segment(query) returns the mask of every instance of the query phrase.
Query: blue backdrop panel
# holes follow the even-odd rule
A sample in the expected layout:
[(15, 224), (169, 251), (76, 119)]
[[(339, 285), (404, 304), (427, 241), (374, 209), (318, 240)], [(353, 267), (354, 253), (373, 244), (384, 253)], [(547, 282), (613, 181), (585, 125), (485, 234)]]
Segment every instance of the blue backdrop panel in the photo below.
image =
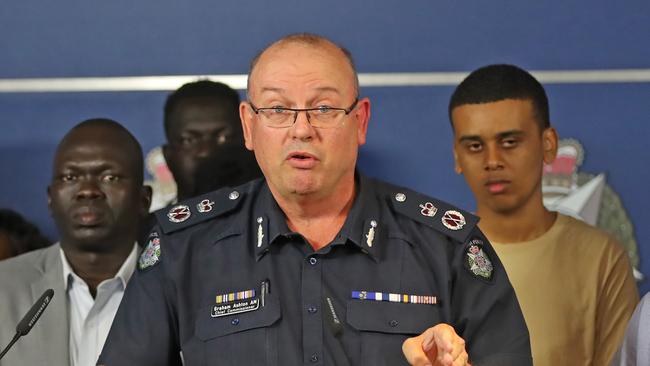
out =
[[(250, 59), (266, 43), (289, 32), (312, 31), (331, 37), (352, 49), (360, 72), (468, 71), (488, 63), (509, 62), (534, 70), (565, 70), (650, 68), (650, 47), (644, 46), (650, 38), (650, 4), (645, 0), (633, 0), (622, 3), (601, 0), (530, 2), (494, 1), (436, 2), (421, 0), (399, 3), (377, 0), (313, 2), (283, 0), (235, 2), (150, 0), (98, 2), (74, 0), (63, 3), (28, 0), (8, 0), (0, 9), (0, 79), (36, 77), (126, 76), (245, 73)], [(0, 206), (15, 208), (55, 237), (55, 230), (47, 212), (45, 189), (49, 181), (53, 148), (66, 131), (79, 121), (93, 117), (108, 117), (122, 122), (138, 137), (146, 151), (163, 142), (162, 107), (166, 92), (101, 92), (93, 93), (52, 93), (0, 94), (0, 169)], [(547, 84), (551, 105), (551, 116), (562, 137), (578, 138), (586, 148), (586, 159), (580, 171), (607, 174), (607, 181), (619, 194), (635, 226), (643, 273), (650, 276), (650, 237), (647, 184), (650, 174), (643, 164), (650, 157), (646, 147), (650, 131), (650, 83), (606, 84)], [(446, 108), (452, 86), (366, 88), (362, 93), (372, 100), (372, 116), (368, 144), (361, 149), (360, 166), (365, 173), (405, 185), (471, 209), (475, 205), (462, 177), (454, 175), (451, 151), (451, 133)], [(641, 284), (642, 293), (650, 288), (646, 282)]]
[(627, 0), (624, 4), (605, 0), (579, 1), (516, 2), (503, 0), (438, 1), (420, 0), (401, 2), (372, 0), (342, 1), (254, 0), (250, 1), (158, 0), (92, 2), (80, 0), (62, 2), (46, 2), (34, 0), (6, 0), (0, 10), (0, 77), (27, 77), (244, 73), (252, 55), (270, 41), (284, 34), (301, 31), (317, 32), (342, 42), (354, 51), (361, 71), (368, 72), (449, 70), (469, 70), (477, 65), (505, 59), (537, 69), (635, 68), (648, 66), (650, 47), (644, 47), (650, 36), (650, 6), (646, 0)]

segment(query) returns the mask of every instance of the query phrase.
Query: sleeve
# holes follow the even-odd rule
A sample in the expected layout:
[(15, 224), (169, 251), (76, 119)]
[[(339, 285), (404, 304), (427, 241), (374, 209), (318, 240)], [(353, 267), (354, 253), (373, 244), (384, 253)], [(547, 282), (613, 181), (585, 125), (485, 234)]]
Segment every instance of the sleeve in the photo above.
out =
[(532, 359), (528, 329), (513, 288), (504, 268), (492, 246), (478, 228), (474, 228), (464, 243), (455, 242), (451, 268), (452, 273), (451, 280), (452, 317), (453, 325), (458, 333), (466, 342), (468, 354), (473, 365), (484, 366), (498, 365), (503, 366), (515, 365), (520, 366), (532, 365)]
[(161, 255), (160, 248), (152, 247), (152, 241), (159, 238), (150, 236), (149, 243), (142, 253), (138, 263), (138, 267), (129, 282), (123, 298), (98, 361), (98, 365), (113, 366), (182, 366), (177, 329), (177, 320), (175, 306), (173, 301), (175, 292), (172, 282), (165, 279), (165, 257)]
[(599, 292), (596, 319), (596, 337), (594, 351), (594, 365), (608, 365), (624, 336), (627, 323), (632, 315), (639, 300), (638, 291), (632, 274), (631, 267), (627, 256), (620, 245), (612, 240), (609, 247), (609, 255), (604, 256), (600, 268), (600, 278), (602, 278)]

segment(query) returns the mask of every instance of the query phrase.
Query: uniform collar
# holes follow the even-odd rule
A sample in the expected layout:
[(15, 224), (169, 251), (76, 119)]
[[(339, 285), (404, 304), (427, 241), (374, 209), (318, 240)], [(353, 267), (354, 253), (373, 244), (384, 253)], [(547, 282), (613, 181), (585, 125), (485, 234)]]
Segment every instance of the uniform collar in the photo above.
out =
[[(379, 219), (379, 204), (372, 181), (362, 175), (357, 173), (355, 177), (357, 192), (353, 205), (339, 233), (329, 245), (343, 245), (349, 243), (359, 248), (362, 252), (371, 256), (374, 260), (378, 260), (379, 250), (384, 241), (385, 233)], [(256, 258), (259, 260), (269, 250), (269, 245), (275, 242), (281, 236), (288, 236), (297, 234), (288, 229), (285, 215), (273, 197), (267, 184), (263, 184), (260, 194), (260, 204), (256, 211), (256, 215), (251, 219), (255, 220), (254, 241)]]
[[(116, 274), (114, 278), (119, 279), (123, 287), (126, 288), (126, 286), (135, 269), (139, 248), (136, 242), (130, 253)], [(64, 284), (65, 288), (69, 289), (70, 280), (76, 280), (83, 281), (73, 270), (66, 258), (64, 251), (60, 248), (60, 254), (62, 263)]]
[(379, 216), (380, 210), (378, 198), (372, 180), (356, 172), (355, 179), (357, 190), (355, 200), (346, 220), (342, 228), (332, 244), (344, 244), (349, 241), (363, 252), (375, 260), (379, 259), (380, 250), (384, 241), (385, 234)]
[(264, 254), (268, 252), (270, 244), (276, 241), (277, 237), (291, 235), (292, 231), (288, 228), (285, 215), (275, 200), (266, 182), (262, 186), (260, 192), (260, 205), (255, 209), (255, 213), (251, 219), (254, 220), (253, 227), (255, 228), (253, 232), (256, 258), (259, 260)]

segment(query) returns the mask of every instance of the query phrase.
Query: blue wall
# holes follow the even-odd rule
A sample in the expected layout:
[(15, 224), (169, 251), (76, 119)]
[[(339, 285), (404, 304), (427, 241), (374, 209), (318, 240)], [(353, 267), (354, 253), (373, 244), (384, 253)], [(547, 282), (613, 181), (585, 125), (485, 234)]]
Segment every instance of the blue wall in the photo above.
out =
[[(309, 31), (329, 36), (352, 49), (360, 72), (410, 72), (469, 71), (487, 63), (502, 62), (515, 63), (532, 70), (650, 69), (650, 4), (647, 0), (518, 2), (508, 1), (407, 1), (396, 7), (394, 1), (239, 1), (235, 2), (154, 0), (97, 2), (91, 1), (44, 2), (31, 0), (9, 0), (0, 7), (0, 78), (230, 74), (245, 74), (249, 59), (268, 42), (290, 32)], [(167, 92), (95, 92), (91, 93), (0, 93), (0, 170), (0, 207), (13, 207), (55, 236), (55, 230), (47, 212), (45, 188), (49, 180), (51, 155), (56, 143), (71, 126), (88, 117), (104, 116), (123, 122), (139, 139), (147, 150), (163, 142), (161, 105)], [(644, 223), (650, 220), (648, 186), (650, 171), (643, 166), (650, 156), (646, 148), (650, 134), (650, 83), (570, 84), (548, 84), (552, 119), (562, 136), (580, 139), (588, 153), (581, 170), (593, 173), (606, 172), (609, 183), (620, 195), (634, 223), (641, 256), (641, 271), (650, 276), (650, 227)], [(360, 163), (365, 172), (471, 208), (475, 205), (463, 179), (452, 172), (451, 133), (445, 111), (452, 86), (366, 88), (363, 92), (374, 104), (368, 144), (363, 148)], [(647, 283), (641, 283), (642, 293), (650, 289)]]

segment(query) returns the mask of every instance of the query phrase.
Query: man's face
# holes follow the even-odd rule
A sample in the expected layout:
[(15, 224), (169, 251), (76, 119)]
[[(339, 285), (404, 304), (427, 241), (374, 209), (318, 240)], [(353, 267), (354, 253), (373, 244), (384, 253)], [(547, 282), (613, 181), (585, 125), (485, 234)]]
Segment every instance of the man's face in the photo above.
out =
[(239, 121), (235, 112), (232, 108), (208, 98), (192, 98), (183, 100), (174, 108), (170, 116), (170, 127), (168, 133), (168, 143), (163, 148), (164, 156), (177, 184), (179, 193), (186, 196), (182, 199), (204, 193), (198, 187), (202, 183), (197, 181), (201, 168), (213, 166), (212, 160), (217, 159), (220, 149), (227, 145), (242, 144), (241, 134), (239, 130)]
[(453, 108), (452, 117), (454, 129), (454, 154), (456, 171), (463, 174), (469, 186), (476, 198), (479, 211), (488, 210), (502, 214), (515, 213), (528, 205), (541, 204), (541, 183), (543, 162), (551, 163), (555, 157), (557, 145), (557, 136), (553, 128), (549, 128), (542, 132), (536, 121), (533, 106), (531, 100), (521, 100), (507, 99), (502, 101), (480, 104), (468, 104)]
[(96, 251), (110, 250), (112, 246), (119, 245), (125, 240), (134, 241), (141, 217), (147, 214), (149, 202), (148, 191), (138, 182), (137, 161), (141, 157), (133, 156), (133, 149), (124, 148), (124, 136), (106, 128), (86, 128), (71, 132), (59, 148), (55, 157), (51, 184), (48, 188), (48, 206), (57, 226), (63, 244), (85, 250)]
[[(363, 98), (349, 115), (342, 115), (338, 124), (331, 128), (315, 128), (309, 122), (304, 112), (299, 113), (296, 121), (291, 127), (281, 128), (270, 127), (263, 122), (262, 116), (254, 113), (246, 101), (239, 106), (247, 149), (254, 150), (257, 161), (272, 190), (286, 197), (293, 195), (314, 195), (318, 197), (326, 197), (341, 191), (343, 186), (353, 184), (358, 147), (365, 143), (370, 104), (368, 98)], [(348, 108), (357, 98), (353, 71), (341, 52), (333, 46), (313, 46), (294, 43), (271, 47), (260, 58), (251, 76), (249, 91), (250, 102), (259, 108), (269, 107), (308, 108), (323, 106)]]

